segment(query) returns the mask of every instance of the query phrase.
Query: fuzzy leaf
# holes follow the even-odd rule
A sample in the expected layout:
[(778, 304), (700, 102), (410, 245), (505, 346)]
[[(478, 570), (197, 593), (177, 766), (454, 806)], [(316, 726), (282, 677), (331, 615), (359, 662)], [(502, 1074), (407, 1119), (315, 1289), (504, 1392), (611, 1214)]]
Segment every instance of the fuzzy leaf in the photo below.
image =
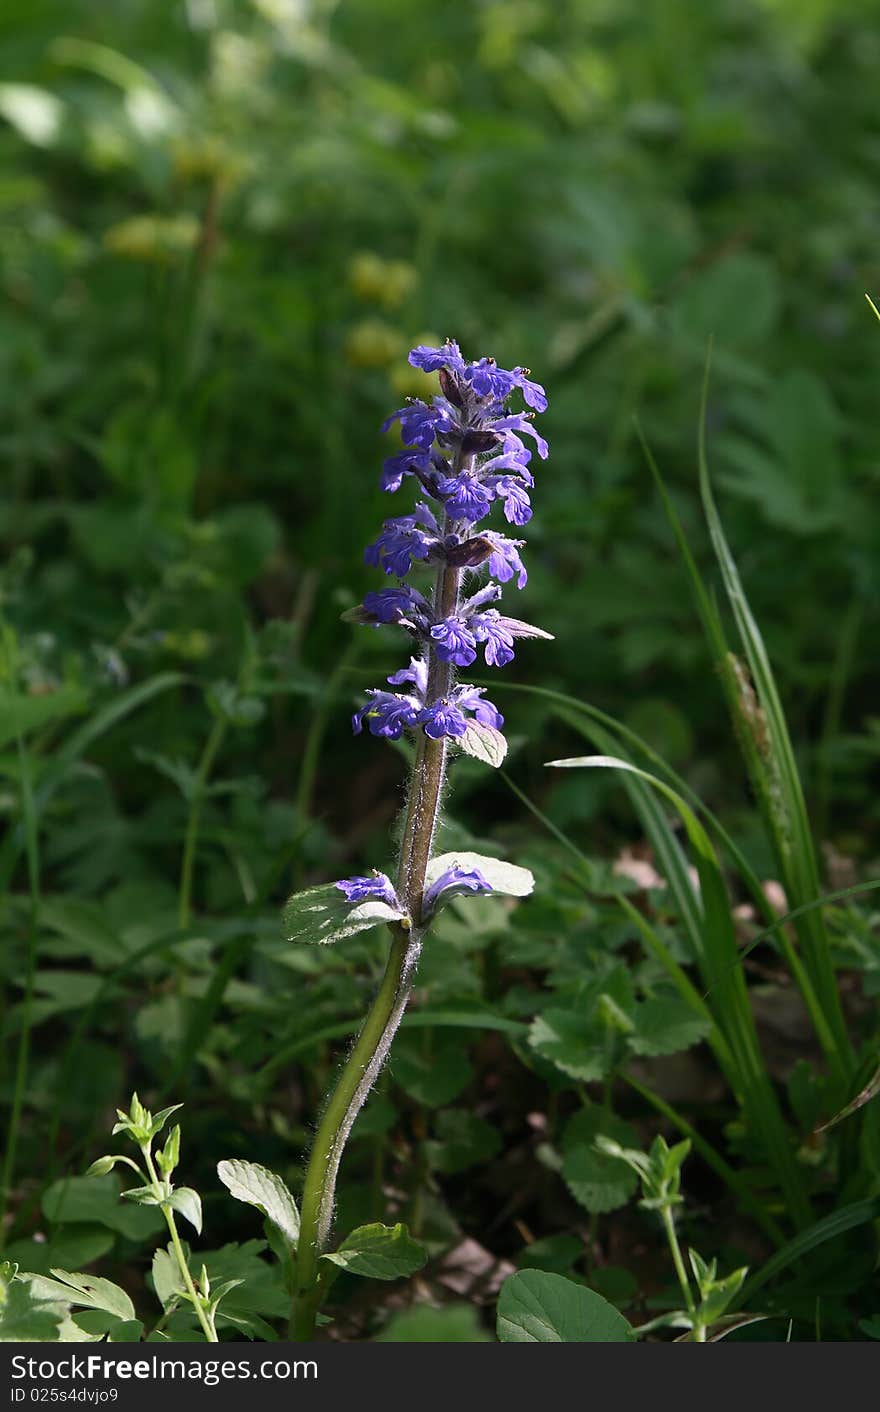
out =
[(218, 1176), (233, 1196), (238, 1200), (254, 1206), (266, 1216), (282, 1235), (289, 1246), (295, 1249), (299, 1238), (300, 1220), (295, 1201), (281, 1177), (261, 1165), (243, 1160), (232, 1159), (221, 1161), (217, 1167)]
[(475, 721), (470, 721), (463, 735), (456, 739), (456, 744), (466, 754), (494, 768), (500, 767), (506, 757), (508, 746), (506, 738), (501, 731), (492, 726), (485, 725)]
[(537, 1270), (524, 1270), (508, 1277), (502, 1286), (497, 1308), (497, 1335), (501, 1342), (628, 1342), (632, 1337), (631, 1326), (613, 1306), (595, 1292), (560, 1275)]
[(137, 1317), (134, 1305), (126, 1292), (109, 1280), (85, 1274), (68, 1272), (62, 1269), (51, 1269), (52, 1279), (38, 1277), (38, 1288), (48, 1295), (68, 1300), (72, 1305), (103, 1311), (119, 1320), (128, 1321)]
[(426, 881), (429, 886), (445, 871), (457, 863), (463, 870), (477, 870), (491, 886), (494, 894), (521, 897), (529, 896), (534, 888), (534, 878), (530, 870), (499, 859), (468, 851), (443, 854), (433, 858), (427, 866)]
[(352, 907), (343, 894), (334, 884), (325, 884), (293, 895), (287, 902), (283, 910), (284, 935), (287, 940), (306, 943), (331, 944), (362, 931), (384, 923), (407, 920), (407, 914), (394, 908), (380, 899), (372, 899)]
[(337, 1251), (320, 1257), (353, 1274), (383, 1280), (391, 1280), (412, 1275), (424, 1265), (427, 1259), (427, 1250), (410, 1238), (407, 1228), (400, 1222), (392, 1228), (377, 1222), (357, 1228), (347, 1237)]

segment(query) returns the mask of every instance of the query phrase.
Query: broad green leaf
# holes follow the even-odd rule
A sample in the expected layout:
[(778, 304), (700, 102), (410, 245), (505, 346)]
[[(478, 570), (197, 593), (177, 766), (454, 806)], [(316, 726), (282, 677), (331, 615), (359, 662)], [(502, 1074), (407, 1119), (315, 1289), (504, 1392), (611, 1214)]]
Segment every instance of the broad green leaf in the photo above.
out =
[(591, 1020), (580, 1010), (551, 1008), (536, 1016), (529, 1030), (529, 1043), (536, 1053), (549, 1060), (570, 1077), (586, 1082), (591, 1082), (604, 1078), (609, 1071), (613, 1057), (609, 1052), (606, 1027)]
[(108, 1253), (114, 1242), (113, 1232), (99, 1225), (83, 1224), (59, 1227), (51, 1231), (48, 1240), (23, 1239), (10, 1243), (5, 1249), (5, 1256), (22, 1270), (47, 1276), (53, 1266), (76, 1268), (89, 1265)]
[(201, 1200), (198, 1192), (191, 1188), (185, 1186), (176, 1188), (172, 1191), (169, 1203), (172, 1208), (179, 1213), (200, 1233), (202, 1229), (202, 1213)]
[(628, 1342), (633, 1338), (631, 1327), (618, 1310), (595, 1292), (560, 1275), (538, 1270), (524, 1270), (508, 1277), (502, 1286), (497, 1308), (497, 1335), (501, 1342)]
[(412, 1275), (424, 1265), (427, 1259), (427, 1252), (424, 1247), (412, 1240), (405, 1225), (398, 1223), (392, 1228), (376, 1222), (356, 1228), (336, 1251), (321, 1257), (352, 1274), (374, 1279), (391, 1280)]
[(68, 1300), (72, 1305), (101, 1310), (121, 1320), (135, 1319), (135, 1310), (129, 1295), (117, 1285), (107, 1279), (53, 1268), (51, 1272), (52, 1278), (36, 1277), (38, 1288), (51, 1295)]
[(295, 1248), (299, 1238), (300, 1220), (295, 1201), (281, 1177), (261, 1165), (240, 1159), (229, 1159), (220, 1162), (217, 1167), (218, 1177), (237, 1200), (250, 1204), (262, 1212), (280, 1232), (291, 1248)]
[(637, 1006), (635, 1012), (635, 1031), (628, 1036), (628, 1044), (635, 1054), (651, 1057), (672, 1054), (686, 1049), (704, 1039), (711, 1029), (711, 1022), (692, 1008), (680, 997), (669, 994), (654, 996)]
[(159, 1248), (154, 1252), (151, 1271), (155, 1293), (164, 1310), (173, 1299), (177, 1298), (183, 1293), (185, 1288), (172, 1244), (169, 1243), (167, 1249)]
[(448, 1343), (457, 1342), (492, 1342), (491, 1338), (480, 1326), (476, 1309), (466, 1304), (452, 1304), (437, 1308), (427, 1305), (418, 1305), (393, 1315), (374, 1341), (402, 1343), (411, 1342), (421, 1343), (434, 1342)]
[(11, 691), (8, 687), (1, 687), (0, 692), (0, 748), (14, 742), (19, 735), (23, 737), (62, 717), (84, 711), (88, 701), (87, 695), (81, 688), (63, 687), (54, 692), (43, 695), (32, 696)]
[(59, 1341), (61, 1327), (68, 1314), (69, 1304), (50, 1293), (36, 1288), (33, 1278), (15, 1277), (8, 1281), (0, 1281), (0, 1342), (34, 1343)]
[(102, 1310), (94, 1309), (83, 1309), (73, 1315), (72, 1322), (93, 1340), (115, 1343), (139, 1343), (142, 1339), (144, 1326), (138, 1319), (122, 1320)]
[(530, 895), (534, 888), (534, 877), (528, 869), (494, 858), (470, 851), (449, 852), (432, 858), (426, 870), (426, 881), (429, 886), (446, 870), (456, 864), (463, 869), (479, 871), (496, 893), (509, 896), (522, 897)]
[(497, 769), (503, 764), (508, 748), (508, 742), (502, 732), (493, 727), (470, 721), (462, 736), (456, 739), (455, 743), (462, 752)]
[(590, 1105), (571, 1117), (563, 1134), (562, 1145), (563, 1162), (562, 1175), (572, 1194), (591, 1213), (600, 1213), (610, 1211), (624, 1205), (637, 1189), (638, 1177), (623, 1160), (597, 1152), (594, 1146), (595, 1138), (601, 1134), (616, 1141), (623, 1147), (638, 1146), (637, 1136), (629, 1125), (612, 1114), (606, 1114), (598, 1105)]
[(47, 1219), (54, 1223), (71, 1223), (84, 1222), (100, 1224), (138, 1242), (163, 1228), (164, 1222), (160, 1212), (135, 1205), (127, 1205), (120, 1201), (121, 1189), (118, 1177), (112, 1173), (102, 1177), (71, 1177), (58, 1180), (47, 1189), (42, 1200), (42, 1209)]
[(362, 931), (384, 923), (405, 921), (406, 915), (378, 898), (352, 906), (334, 884), (326, 884), (292, 895), (283, 909), (284, 938), (293, 942), (332, 944)]

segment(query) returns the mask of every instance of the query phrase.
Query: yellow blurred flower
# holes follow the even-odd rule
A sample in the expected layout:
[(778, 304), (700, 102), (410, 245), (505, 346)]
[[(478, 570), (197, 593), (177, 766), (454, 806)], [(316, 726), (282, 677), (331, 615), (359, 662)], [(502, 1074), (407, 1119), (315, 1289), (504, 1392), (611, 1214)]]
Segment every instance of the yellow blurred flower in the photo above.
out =
[(367, 302), (377, 303), (390, 310), (398, 307), (406, 299), (416, 286), (418, 278), (416, 269), (406, 261), (398, 260), (387, 261), (374, 252), (362, 251), (353, 256), (348, 267), (348, 281), (357, 297)]
[(199, 223), (192, 215), (183, 214), (169, 217), (154, 215), (133, 216), (117, 223), (104, 231), (103, 242), (106, 249), (125, 258), (146, 262), (164, 263), (189, 252), (198, 240)]
[(365, 319), (352, 326), (345, 339), (344, 350), (347, 360), (356, 367), (369, 368), (383, 368), (400, 356), (404, 348), (403, 334), (379, 319)]
[(166, 632), (162, 638), (162, 646), (170, 653), (185, 660), (194, 661), (202, 659), (208, 655), (212, 648), (212, 641), (209, 635), (200, 629), (194, 629), (186, 632)]

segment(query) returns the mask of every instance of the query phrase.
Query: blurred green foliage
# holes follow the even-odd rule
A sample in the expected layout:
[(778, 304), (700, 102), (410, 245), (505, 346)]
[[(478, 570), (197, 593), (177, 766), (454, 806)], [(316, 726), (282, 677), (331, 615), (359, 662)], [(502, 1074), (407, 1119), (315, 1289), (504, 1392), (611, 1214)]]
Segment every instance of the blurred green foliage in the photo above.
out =
[[(522, 614), (557, 637), (523, 650), (508, 679), (554, 687), (617, 714), (737, 824), (762, 877), (773, 865), (754, 818), (679, 558), (633, 429), (636, 418), (660, 461), (700, 565), (711, 563), (695, 473), (699, 388), (709, 340), (715, 340), (708, 434), (722, 516), (781, 685), (821, 839), (866, 869), (876, 852), (877, 803), (865, 769), (878, 755), (876, 635), (878, 624), (878, 327), (862, 295), (880, 290), (879, 36), (871, 0), (494, 0), (434, 5), (414, 0), (115, 0), (7, 0), (0, 13), (0, 808), (9, 827), (0, 851), (7, 1001), (1, 1093), (13, 1105), (16, 1043), (27, 1007), (37, 1028), (17, 1166), (33, 1176), (17, 1193), (19, 1242), (30, 1229), (42, 1181), (79, 1162), (103, 1115), (134, 1086), (200, 1095), (197, 1142), (208, 1155), (252, 1153), (290, 1174), (338, 1043), (350, 1033), (378, 964), (379, 942), (353, 942), (343, 957), (297, 953), (277, 940), (277, 902), (296, 885), (387, 861), (404, 758), (374, 741), (350, 741), (347, 718), (361, 691), (400, 663), (394, 636), (349, 629), (338, 618), (374, 580), (360, 555), (388, 506), (377, 487), (386, 411), (430, 385), (405, 362), (413, 342), (453, 335), (470, 354), (530, 365), (549, 391), (551, 458), (537, 488)], [(589, 1032), (573, 1052), (566, 1004), (535, 1018), (534, 979), (550, 969), (563, 999), (584, 983), (602, 997), (627, 937), (607, 860), (571, 872), (497, 776), (463, 760), (446, 824), (451, 847), (489, 835), (525, 848), (544, 888), (511, 927), (489, 900), (443, 922), (421, 977), (432, 1007), (491, 1001), (520, 1057), (526, 1024), (538, 1025), (526, 1099), (553, 1107), (594, 1060)], [(474, 1074), (501, 1065), (492, 1105), (522, 1098), (499, 1053), (504, 1029), (476, 1025), (466, 1045), (456, 1029), (405, 1029), (390, 1088), (413, 1133), (392, 1151), (455, 1196), (461, 1168), (494, 1161), (495, 1131), (460, 1105)], [(511, 772), (593, 856), (635, 840), (628, 805), (605, 778), (542, 769), (573, 740), (543, 699), (498, 688), (512, 735)], [(396, 1111), (380, 1092), (360, 1120), (361, 1146), (376, 1146), (372, 1193), (342, 1191), (356, 1219), (372, 1220)], [(551, 1239), (560, 1187), (550, 1137), (526, 1184)], [(434, 1184), (415, 1223), (439, 1251), (457, 1229)], [(868, 920), (852, 913), (845, 942), (867, 972), (880, 966)], [(564, 1162), (596, 1167), (563, 1100)], [(522, 1134), (492, 1107), (508, 1163), (522, 1161)], [(40, 823), (35, 837), (19, 807), (29, 788)], [(656, 977), (647, 963), (636, 980), (648, 1006)], [(812, 1089), (803, 1142), (822, 1105)], [(446, 1109), (429, 1128), (414, 1107)], [(416, 1337), (402, 1317), (386, 1337)], [(478, 1199), (499, 1199), (490, 1173)], [(844, 1280), (834, 1316), (846, 1325)]]

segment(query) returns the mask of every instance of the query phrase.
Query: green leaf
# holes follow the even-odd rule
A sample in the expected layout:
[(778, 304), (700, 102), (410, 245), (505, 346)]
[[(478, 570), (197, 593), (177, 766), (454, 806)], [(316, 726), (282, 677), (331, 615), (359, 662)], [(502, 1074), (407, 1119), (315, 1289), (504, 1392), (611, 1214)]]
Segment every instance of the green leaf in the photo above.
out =
[(711, 1029), (711, 1021), (698, 1013), (681, 998), (672, 994), (654, 996), (637, 1006), (635, 1012), (635, 1031), (628, 1036), (628, 1044), (636, 1054), (649, 1057), (673, 1054), (686, 1049), (704, 1039)]
[(426, 881), (429, 886), (446, 870), (456, 864), (464, 870), (478, 870), (491, 886), (494, 893), (508, 896), (523, 897), (530, 895), (534, 888), (534, 878), (529, 869), (467, 850), (435, 856), (428, 865), (426, 872)]
[(295, 1201), (281, 1177), (259, 1164), (237, 1159), (229, 1159), (220, 1162), (217, 1167), (218, 1176), (233, 1196), (238, 1200), (256, 1207), (280, 1232), (290, 1247), (295, 1249), (299, 1238), (300, 1220)]
[(128, 1294), (113, 1282), (103, 1278), (53, 1268), (51, 1274), (53, 1278), (37, 1277), (38, 1287), (49, 1295), (56, 1295), (69, 1301), (72, 1305), (101, 1310), (121, 1320), (130, 1320), (135, 1318), (134, 1306)]
[(64, 716), (84, 711), (88, 701), (87, 694), (80, 688), (64, 687), (44, 695), (31, 696), (14, 692), (7, 687), (0, 687), (0, 749), (12, 742), (19, 736), (24, 737), (32, 731), (41, 729), (48, 724)]
[(508, 743), (503, 733), (494, 727), (470, 721), (463, 735), (455, 740), (456, 746), (464, 753), (494, 768), (499, 768), (503, 763), (507, 753)]
[(48, 1275), (52, 1266), (71, 1267), (87, 1266), (108, 1253), (112, 1247), (114, 1239), (113, 1233), (99, 1225), (62, 1226), (52, 1231), (48, 1240), (23, 1239), (10, 1243), (5, 1249), (5, 1254), (8, 1259), (30, 1273)]
[(401, 1222), (390, 1228), (378, 1222), (356, 1228), (336, 1251), (321, 1257), (352, 1274), (382, 1280), (391, 1280), (412, 1275), (424, 1265), (427, 1259), (427, 1250), (410, 1238), (407, 1228)]
[(560, 1275), (537, 1270), (524, 1270), (508, 1277), (502, 1286), (497, 1308), (497, 1335), (501, 1342), (629, 1342), (632, 1338), (631, 1327), (618, 1310), (595, 1292)]
[(0, 1342), (34, 1343), (59, 1341), (61, 1325), (67, 1316), (69, 1305), (48, 1292), (35, 1287), (33, 1278), (16, 1276), (7, 1283), (0, 1281)]
[(202, 1227), (202, 1209), (200, 1196), (194, 1189), (187, 1187), (177, 1187), (172, 1191), (169, 1201), (170, 1206), (179, 1213), (193, 1226), (197, 1233), (201, 1233)]
[(166, 1249), (159, 1248), (154, 1253), (151, 1271), (155, 1293), (164, 1311), (171, 1301), (180, 1297), (183, 1293), (185, 1288), (172, 1244), (170, 1242)]
[(378, 899), (363, 902), (353, 907), (334, 884), (326, 884), (294, 894), (287, 902), (283, 910), (284, 937), (290, 941), (313, 944), (332, 944), (363, 931), (384, 923), (405, 921), (407, 914)]
[(466, 1304), (452, 1304), (437, 1308), (426, 1305), (416, 1306), (393, 1315), (374, 1341), (402, 1343), (411, 1342), (421, 1343), (434, 1342), (448, 1343), (457, 1342), (492, 1342), (491, 1338), (480, 1326), (476, 1310)]
[(54, 1223), (97, 1223), (136, 1241), (147, 1238), (163, 1227), (164, 1222), (159, 1211), (133, 1205), (127, 1206), (120, 1202), (121, 1189), (118, 1177), (112, 1173), (103, 1177), (72, 1177), (59, 1179), (47, 1189), (42, 1200), (42, 1209), (47, 1219)]
[(612, 1057), (609, 1052), (606, 1028), (600, 1023), (589, 1021), (582, 1010), (567, 1010), (552, 1007), (536, 1016), (529, 1030), (529, 1044), (538, 1054), (554, 1063), (558, 1068), (571, 1077), (584, 1082), (591, 1082), (604, 1078), (610, 1069)]
[(601, 1134), (618, 1142), (623, 1147), (633, 1147), (639, 1141), (630, 1126), (612, 1114), (606, 1114), (596, 1105), (589, 1105), (571, 1118), (563, 1134), (562, 1145), (563, 1162), (562, 1175), (573, 1196), (591, 1213), (601, 1213), (623, 1206), (636, 1190), (639, 1181), (636, 1173), (621, 1159), (596, 1152), (594, 1145), (596, 1137)]

